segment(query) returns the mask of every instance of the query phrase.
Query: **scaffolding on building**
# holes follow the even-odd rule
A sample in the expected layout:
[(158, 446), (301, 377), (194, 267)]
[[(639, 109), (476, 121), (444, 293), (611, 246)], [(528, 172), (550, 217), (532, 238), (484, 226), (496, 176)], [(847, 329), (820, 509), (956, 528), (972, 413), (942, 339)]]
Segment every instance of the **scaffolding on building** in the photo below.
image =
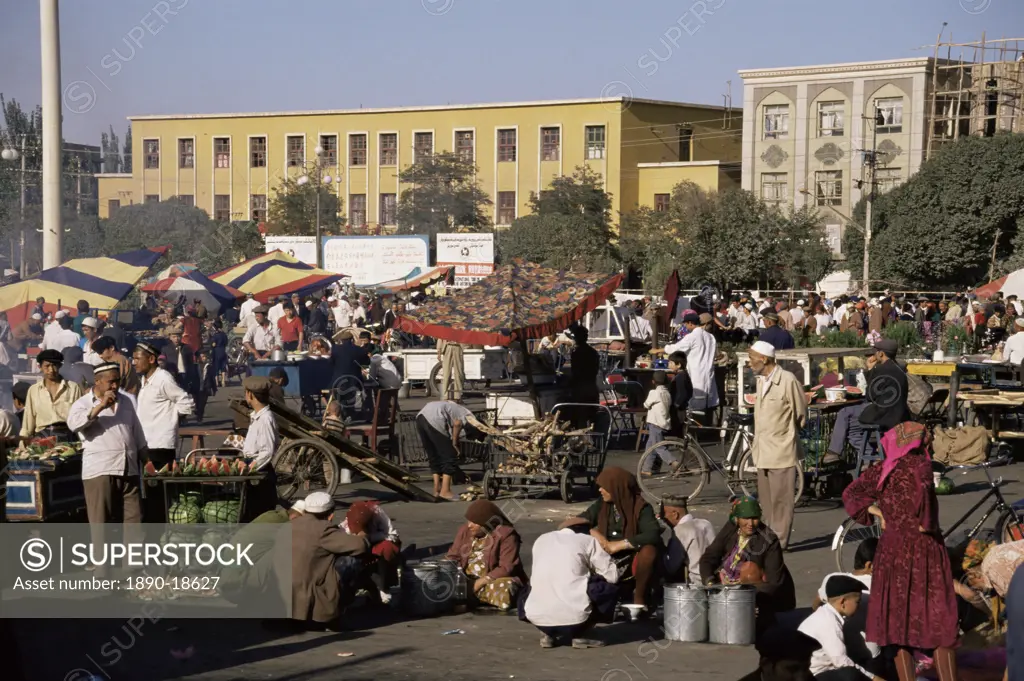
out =
[(966, 136), (992, 136), (1001, 132), (1024, 132), (1024, 38), (986, 40), (984, 32), (980, 41), (963, 43), (943, 41), (941, 34), (936, 43), (931, 86), (931, 101), (926, 152), (929, 159), (944, 146)]

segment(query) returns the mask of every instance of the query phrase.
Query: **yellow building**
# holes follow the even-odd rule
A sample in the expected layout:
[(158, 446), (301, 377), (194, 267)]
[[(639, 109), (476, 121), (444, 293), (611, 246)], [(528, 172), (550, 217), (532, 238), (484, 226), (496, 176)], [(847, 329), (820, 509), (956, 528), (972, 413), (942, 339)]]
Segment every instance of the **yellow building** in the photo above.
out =
[(676, 183), (689, 179), (709, 189), (738, 183), (742, 114), (721, 107), (635, 99), (617, 98), (472, 105), (239, 114), (157, 115), (131, 117), (133, 144), (132, 174), (99, 174), (100, 217), (107, 217), (122, 205), (175, 198), (205, 210), (217, 220), (265, 220), (267, 205), (282, 178), (303, 176), (319, 148), (350, 225), (394, 225), (396, 200), (403, 190), (397, 178), (398, 170), (412, 164), (420, 154), (452, 150), (476, 162), (480, 186), (491, 195), (493, 223), (504, 226), (528, 211), (529, 194), (545, 189), (553, 178), (584, 164), (603, 176), (616, 215), (642, 205), (657, 206)]

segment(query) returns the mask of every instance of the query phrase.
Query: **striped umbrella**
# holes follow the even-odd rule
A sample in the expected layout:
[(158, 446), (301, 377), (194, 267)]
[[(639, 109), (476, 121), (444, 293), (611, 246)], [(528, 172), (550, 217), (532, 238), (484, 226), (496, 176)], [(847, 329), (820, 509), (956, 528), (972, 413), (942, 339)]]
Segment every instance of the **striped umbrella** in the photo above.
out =
[(7, 312), (9, 322), (13, 325), (21, 322), (29, 315), (36, 299), (40, 297), (45, 298), (45, 312), (56, 312), (59, 302), (62, 307), (74, 307), (79, 300), (86, 300), (92, 308), (111, 309), (128, 295), (149, 269), (169, 250), (170, 246), (160, 246), (128, 252), (113, 256), (70, 260), (58, 267), (42, 271), (33, 278), (9, 285), (0, 287), (0, 309)]
[(197, 270), (162, 279), (146, 284), (141, 290), (147, 293), (152, 293), (163, 299), (176, 300), (181, 297), (185, 297), (189, 301), (199, 299), (208, 310), (215, 314), (224, 309), (231, 307), (236, 300), (244, 297), (244, 293), (213, 281)]
[(169, 278), (182, 276), (199, 268), (195, 263), (174, 263), (148, 279), (148, 282), (154, 282)]
[(320, 269), (302, 262), (280, 250), (275, 250), (232, 267), (210, 276), (213, 281), (246, 293), (251, 293), (258, 301), (267, 302), (270, 297), (294, 293), (305, 295), (325, 288), (347, 275)]

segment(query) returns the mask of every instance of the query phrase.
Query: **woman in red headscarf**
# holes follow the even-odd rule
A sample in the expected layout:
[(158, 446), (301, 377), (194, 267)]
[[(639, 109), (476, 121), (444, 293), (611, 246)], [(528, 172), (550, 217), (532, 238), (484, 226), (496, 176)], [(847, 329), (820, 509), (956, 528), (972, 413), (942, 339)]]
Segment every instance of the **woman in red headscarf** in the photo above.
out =
[(397, 571), (399, 566), (401, 541), (399, 535), (390, 518), (380, 506), (378, 502), (372, 501), (355, 502), (349, 507), (345, 519), (340, 526), (347, 534), (356, 535), (364, 531), (372, 550), (362, 556), (371, 572), (369, 578), (377, 588), (382, 604), (390, 602), (390, 587), (397, 584)]
[(483, 500), (477, 500), (470, 504), (465, 514), (467, 522), (460, 527), (454, 541), (447, 554), (447, 558), (458, 563), (467, 576), (470, 604), (481, 603), (493, 606), (501, 610), (508, 610), (516, 605), (518, 591), (528, 580), (520, 558), (521, 539), (508, 518), (496, 504)]
[(957, 671), (953, 649), (958, 640), (958, 612), (948, 553), (944, 545), (938, 520), (938, 509), (924, 425), (905, 421), (887, 432), (881, 441), (886, 461), (870, 468), (845, 490), (843, 500), (847, 513), (859, 523), (870, 526), (876, 516), (881, 523), (882, 534), (875, 554), (871, 593), (866, 626), (866, 639), (880, 646), (897, 647), (896, 665), (900, 681), (913, 681), (916, 677), (913, 651), (934, 651), (934, 662), (940, 681), (956, 681)]
[(645, 605), (649, 586), (654, 575), (663, 544), (661, 536), (662, 530), (652, 507), (643, 499), (635, 476), (627, 470), (617, 467), (607, 467), (596, 478), (601, 496), (580, 517), (589, 521), (592, 527), (591, 534), (625, 572), (620, 578), (620, 584), (631, 575), (635, 580), (633, 602), (638, 605)]

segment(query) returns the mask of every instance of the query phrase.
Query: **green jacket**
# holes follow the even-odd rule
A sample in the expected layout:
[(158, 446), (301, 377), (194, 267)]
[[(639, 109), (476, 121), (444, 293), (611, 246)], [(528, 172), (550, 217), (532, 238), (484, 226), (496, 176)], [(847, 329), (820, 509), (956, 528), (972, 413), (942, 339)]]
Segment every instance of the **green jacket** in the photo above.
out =
[[(636, 547), (648, 545), (662, 546), (662, 529), (651, 506), (645, 503), (640, 513), (637, 533), (630, 541)], [(609, 518), (607, 539), (611, 541), (618, 541), (624, 539), (623, 532), (623, 519), (613, 507)], [(598, 527), (598, 520), (601, 509), (605, 502), (599, 498), (579, 516), (589, 521), (594, 530)]]

